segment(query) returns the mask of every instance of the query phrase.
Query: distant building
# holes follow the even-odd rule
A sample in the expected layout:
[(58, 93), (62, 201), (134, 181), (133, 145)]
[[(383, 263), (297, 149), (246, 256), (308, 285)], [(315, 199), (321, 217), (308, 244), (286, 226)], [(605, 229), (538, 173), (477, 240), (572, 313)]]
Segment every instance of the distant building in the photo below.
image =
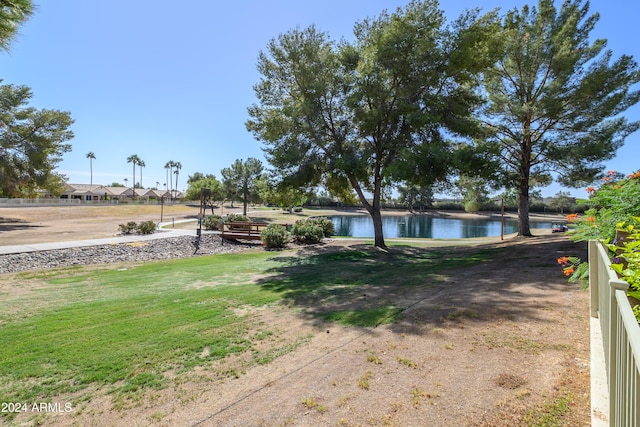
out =
[[(84, 201), (117, 200), (130, 199), (134, 197), (134, 193), (132, 189), (127, 187), (116, 187), (99, 185), (79, 184), (72, 184), (66, 183), (65, 188), (60, 197), (63, 199), (79, 199)], [(135, 198), (158, 199), (172, 199), (170, 198), (179, 199), (184, 195), (180, 192), (173, 191), (173, 198), (171, 192), (164, 190), (140, 189), (136, 189)]]

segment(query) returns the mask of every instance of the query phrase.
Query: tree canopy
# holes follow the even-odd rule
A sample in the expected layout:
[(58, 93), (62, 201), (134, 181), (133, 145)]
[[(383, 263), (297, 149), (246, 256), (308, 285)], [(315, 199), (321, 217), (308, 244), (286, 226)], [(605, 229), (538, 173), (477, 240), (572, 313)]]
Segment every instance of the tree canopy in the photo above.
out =
[(55, 193), (60, 191), (64, 178), (55, 172), (55, 168), (62, 159), (62, 155), (71, 150), (71, 146), (65, 142), (73, 138), (73, 133), (69, 128), (73, 122), (69, 113), (57, 110), (39, 109), (27, 106), (32, 94), (27, 86), (0, 85), (0, 196), (11, 197), (32, 196), (37, 189), (46, 189)]
[(34, 8), (31, 0), (0, 0), (0, 50), (8, 51), (10, 47), (10, 44), (17, 34), (18, 28), (21, 25), (32, 15)]
[[(3, 84), (0, 87), (0, 196), (9, 197), (33, 196), (36, 190), (45, 189), (55, 193), (62, 190), (63, 177), (55, 172), (55, 167), (62, 159), (62, 155), (71, 150), (71, 145), (64, 143), (74, 137), (69, 128), (73, 122), (69, 113), (57, 110), (43, 109), (39, 110), (27, 105), (33, 95), (29, 87)], [(17, 34), (19, 26), (31, 16), (34, 10), (31, 0), (0, 0), (0, 50), (8, 51), (11, 42)]]
[(445, 20), (436, 0), (412, 1), (405, 8), (357, 23), (354, 29), (355, 43), (335, 42), (313, 26), (302, 30), (296, 28), (272, 40), (258, 58), (258, 69), (263, 77), (254, 87), (258, 103), (250, 107), (247, 127), (264, 145), (267, 158), (285, 183), (295, 187), (322, 184), (336, 195), (353, 191), (374, 220), (375, 246), (384, 247), (381, 214), (381, 196), (386, 182), (409, 180), (421, 185), (428, 185), (447, 175), (452, 167), (452, 146), (443, 135), (444, 130), (450, 135), (473, 136), (480, 130), (471, 114), (482, 100), (474, 89), (481, 70), (494, 62), (491, 46), (495, 34), (496, 16), (492, 13), (479, 18), (477, 13), (467, 12), (451, 25), (445, 25)]
[(223, 184), (232, 199), (234, 198), (243, 202), (243, 215), (247, 215), (247, 206), (250, 201), (257, 201), (258, 195), (256, 181), (261, 177), (263, 170), (263, 166), (261, 162), (254, 158), (249, 158), (245, 161), (238, 159), (228, 168), (224, 168), (221, 172), (223, 179)]
[(540, 0), (537, 8), (527, 6), (509, 11), (502, 20), (503, 55), (491, 70), (485, 73), (486, 91), (490, 101), (483, 117), (494, 136), (488, 141), (495, 146), (501, 163), (500, 177), (506, 188), (514, 188), (518, 190), (519, 235), (530, 236), (529, 219), (529, 193), (532, 182), (549, 182), (550, 175), (556, 175), (561, 183), (571, 187), (579, 187), (593, 181), (603, 170), (602, 162), (613, 157), (628, 135), (638, 129), (639, 122), (630, 122), (620, 114), (640, 100), (639, 91), (630, 89), (640, 80), (640, 71), (632, 57), (624, 55), (614, 61), (612, 51), (606, 49), (606, 40), (600, 39), (590, 42), (589, 35), (599, 19), (599, 14), (589, 15), (589, 3), (578, 0), (565, 0), (559, 10), (555, 8), (553, 0)]
[(222, 184), (213, 174), (209, 174), (205, 175), (200, 172), (197, 172), (193, 175), (188, 177), (187, 184), (188, 182), (188, 188), (185, 197), (188, 200), (200, 200), (201, 192), (202, 188), (208, 188), (211, 192), (211, 201), (220, 201), (224, 200), (224, 194)]

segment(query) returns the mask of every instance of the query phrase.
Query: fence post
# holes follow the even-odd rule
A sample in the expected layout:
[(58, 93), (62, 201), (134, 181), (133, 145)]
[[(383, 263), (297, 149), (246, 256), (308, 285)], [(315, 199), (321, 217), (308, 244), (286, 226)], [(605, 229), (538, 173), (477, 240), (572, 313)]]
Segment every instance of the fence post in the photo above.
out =
[(610, 425), (617, 426), (621, 420), (617, 410), (619, 401), (623, 396), (618, 395), (620, 390), (618, 384), (620, 377), (619, 369), (621, 369), (618, 362), (619, 340), (621, 336), (619, 329), (626, 327), (622, 324), (619, 324), (619, 312), (620, 310), (617, 299), (617, 291), (623, 291), (625, 294), (629, 287), (627, 282), (617, 279), (609, 279), (610, 290), (609, 333), (609, 339), (607, 351), (608, 355), (608, 366), (609, 400), (610, 404), (609, 419)]
[(588, 250), (589, 276), (590, 304), (590, 313), (591, 317), (598, 318), (599, 316), (599, 286), (598, 280), (599, 276), (598, 249), (598, 241), (594, 240), (590, 240)]

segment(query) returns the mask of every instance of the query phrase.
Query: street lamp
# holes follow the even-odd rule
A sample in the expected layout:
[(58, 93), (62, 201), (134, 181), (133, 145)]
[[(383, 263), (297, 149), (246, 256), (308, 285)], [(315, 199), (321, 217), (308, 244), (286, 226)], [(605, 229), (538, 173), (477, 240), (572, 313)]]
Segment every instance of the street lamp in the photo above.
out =
[(504, 240), (504, 197), (500, 197), (493, 200), (496, 201), (500, 200), (501, 202), (501, 240)]

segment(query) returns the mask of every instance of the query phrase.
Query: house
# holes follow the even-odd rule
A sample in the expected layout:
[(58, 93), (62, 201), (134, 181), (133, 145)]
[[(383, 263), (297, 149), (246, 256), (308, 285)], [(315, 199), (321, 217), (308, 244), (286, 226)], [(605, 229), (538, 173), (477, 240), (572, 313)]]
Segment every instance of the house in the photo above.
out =
[(115, 199), (129, 198), (133, 196), (133, 192), (132, 189), (125, 187), (111, 187), (100, 185), (76, 184), (70, 184), (66, 183), (65, 188), (60, 197), (63, 199), (80, 199), (86, 201), (93, 201)]
[(164, 200), (170, 199), (171, 195), (170, 191), (164, 190), (150, 189), (146, 190), (142, 189), (137, 189), (138, 193), (140, 197), (143, 197), (149, 199), (166, 199)]
[(105, 192), (103, 186), (99, 185), (75, 184), (65, 184), (65, 189), (62, 193), (60, 197), (64, 199), (80, 199), (86, 201), (100, 200), (101, 196), (103, 196)]
[[(85, 201), (114, 200), (121, 200), (134, 198), (134, 192), (132, 188), (124, 187), (116, 187), (100, 185), (76, 184), (65, 183), (65, 188), (60, 197), (63, 199), (77, 199)], [(184, 196), (182, 192), (174, 191), (135, 188), (135, 198), (140, 198), (148, 200), (154, 199), (157, 200), (177, 200)]]

